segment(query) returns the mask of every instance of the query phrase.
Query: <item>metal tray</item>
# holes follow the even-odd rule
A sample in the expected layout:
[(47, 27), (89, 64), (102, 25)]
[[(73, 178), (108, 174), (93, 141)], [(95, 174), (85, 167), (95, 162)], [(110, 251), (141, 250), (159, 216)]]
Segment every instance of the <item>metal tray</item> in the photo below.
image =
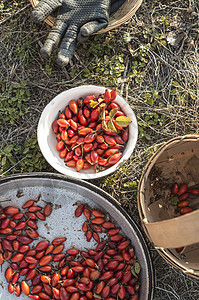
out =
[[(38, 204), (44, 205), (44, 201), (52, 202), (54, 209), (50, 217), (43, 221), (38, 221), (38, 231), (40, 236), (51, 241), (55, 238), (65, 236), (67, 239), (65, 243), (65, 249), (72, 247), (76, 247), (80, 250), (87, 248), (92, 248), (97, 244), (93, 242), (87, 242), (81, 228), (83, 223), (84, 217), (74, 218), (74, 203), (80, 201), (87, 203), (92, 207), (97, 207), (104, 211), (108, 211), (113, 218), (121, 228), (124, 234), (130, 238), (135, 249), (135, 252), (141, 264), (141, 281), (140, 300), (152, 300), (154, 288), (154, 277), (152, 264), (148, 249), (143, 237), (139, 229), (136, 224), (121, 207), (119, 203), (107, 193), (88, 182), (77, 180), (60, 175), (49, 173), (29, 173), (27, 174), (19, 174), (1, 179), (0, 182), (0, 202), (2, 202), (2, 206), (11, 205), (16, 205), (20, 209), (27, 199), (34, 199), (40, 194), (42, 194)], [(8, 284), (4, 277), (4, 273), (9, 264), (6, 261), (2, 267), (2, 274), (0, 280), (0, 299), (11, 300), (17, 298), (13, 295), (9, 294), (7, 290)], [(19, 300), (24, 300), (28, 297), (21, 295)], [(23, 196), (17, 197), (19, 190)], [(12, 200), (7, 202), (6, 200)]]

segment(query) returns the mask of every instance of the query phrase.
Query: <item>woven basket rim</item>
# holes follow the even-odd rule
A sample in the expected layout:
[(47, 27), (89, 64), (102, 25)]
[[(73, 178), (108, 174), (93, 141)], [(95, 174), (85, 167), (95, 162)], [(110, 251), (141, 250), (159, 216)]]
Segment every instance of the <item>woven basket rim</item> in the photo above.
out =
[[(141, 4), (143, 0), (126, 0), (122, 6), (114, 13), (110, 16), (109, 23), (107, 27), (97, 32), (96, 34), (99, 34), (104, 33), (120, 26), (126, 22), (134, 15), (141, 5)], [(48, 26), (53, 26), (55, 20), (54, 17), (50, 16), (48, 18), (44, 20), (46, 24), (50, 25)], [(123, 16), (121, 16), (121, 13), (123, 9), (124, 5), (127, 5), (127, 1), (131, 8), (127, 11), (129, 12)], [(36, 6), (39, 1), (37, 0), (29, 0), (33, 8)], [(132, 4), (132, 8), (131, 6)]]

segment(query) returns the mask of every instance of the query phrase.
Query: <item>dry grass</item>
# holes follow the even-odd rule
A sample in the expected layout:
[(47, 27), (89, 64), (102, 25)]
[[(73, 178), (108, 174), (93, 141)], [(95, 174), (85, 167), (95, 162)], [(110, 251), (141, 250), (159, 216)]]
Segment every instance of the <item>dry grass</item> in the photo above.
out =
[[(69, 65), (62, 69), (54, 63), (56, 52), (47, 63), (40, 57), (39, 50), (48, 32), (48, 27), (44, 24), (39, 26), (32, 23), (30, 16), (31, 9), (27, 1), (22, 1), (17, 5), (12, 1), (3, 1), (4, 5), (1, 9), (0, 34), (1, 75), (0, 79), (1, 95), (0, 111), (1, 161), (6, 155), (4, 151), (7, 145), (14, 145), (11, 154), (15, 161), (0, 166), (2, 176), (17, 172), (40, 171), (53, 171), (49, 165), (44, 161), (38, 148), (33, 143), (29, 148), (29, 157), (24, 151), (29, 140), (35, 141), (37, 124), (41, 113), (45, 106), (54, 96), (62, 91), (81, 84), (104, 84), (108, 87), (117, 86), (118, 90), (135, 111), (139, 125), (139, 139), (134, 153), (125, 166), (110, 177), (92, 182), (101, 187), (115, 197), (135, 220), (140, 224), (136, 201), (137, 184), (144, 166), (149, 158), (161, 144), (176, 136), (199, 132), (199, 106), (198, 93), (199, 89), (198, 58), (198, 14), (199, 10), (197, 1), (145, 1), (135, 16), (128, 23), (113, 31), (101, 36), (91, 38), (84, 47), (78, 45), (73, 59)], [(177, 299), (182, 300), (199, 299), (199, 281), (191, 278), (172, 268), (157, 254), (153, 247), (149, 244), (155, 270), (155, 300)], [(112, 71), (117, 80), (114, 81), (110, 74), (104, 75), (103, 65)], [(114, 61), (119, 55), (124, 62)], [(37, 153), (38, 160), (33, 162)], [(23, 90), (22, 96), (18, 90)]]

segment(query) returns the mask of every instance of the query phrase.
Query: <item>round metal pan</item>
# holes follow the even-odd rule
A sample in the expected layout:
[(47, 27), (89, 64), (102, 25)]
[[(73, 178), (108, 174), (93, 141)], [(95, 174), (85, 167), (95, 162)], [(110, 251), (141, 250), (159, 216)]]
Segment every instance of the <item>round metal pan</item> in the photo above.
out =
[[(43, 206), (45, 201), (53, 203), (53, 214), (44, 221), (38, 221), (38, 232), (41, 237), (51, 241), (55, 238), (65, 236), (67, 239), (65, 243), (65, 250), (71, 247), (75, 247), (81, 250), (88, 248), (93, 248), (96, 244), (93, 242), (87, 242), (81, 228), (84, 221), (83, 215), (79, 218), (74, 217), (75, 202), (80, 201), (88, 204), (92, 207), (100, 208), (103, 211), (107, 211), (121, 228), (124, 234), (130, 238), (136, 254), (141, 264), (141, 281), (140, 300), (152, 300), (154, 288), (154, 277), (152, 264), (148, 249), (144, 239), (139, 229), (135, 223), (122, 208), (116, 200), (108, 194), (90, 183), (59, 175), (50, 173), (30, 173), (26, 174), (19, 174), (1, 179), (0, 182), (0, 201), (2, 206), (11, 205), (15, 205), (20, 208), (29, 199), (35, 199), (41, 193), (41, 197), (38, 204)], [(0, 290), (0, 299), (12, 300), (16, 297), (8, 293), (7, 288), (8, 284), (4, 277), (4, 273), (9, 264), (6, 261), (2, 267)], [(26, 300), (26, 296), (21, 295), (19, 300)]]

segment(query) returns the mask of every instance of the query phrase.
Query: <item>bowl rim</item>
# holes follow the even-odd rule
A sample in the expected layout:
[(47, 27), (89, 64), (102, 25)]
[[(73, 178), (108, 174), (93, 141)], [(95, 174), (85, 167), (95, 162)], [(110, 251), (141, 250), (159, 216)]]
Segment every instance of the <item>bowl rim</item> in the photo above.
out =
[[(103, 171), (96, 173), (89, 173), (88, 170), (81, 170), (79, 173), (71, 168), (64, 165), (64, 160), (59, 158), (59, 154), (57, 159), (60, 160), (60, 164), (58, 164), (56, 159), (53, 158), (52, 152), (49, 148), (47, 140), (46, 129), (45, 121), (49, 115), (49, 113), (54, 113), (54, 120), (59, 111), (54, 112), (54, 105), (63, 105), (62, 97), (69, 97), (64, 101), (68, 101), (73, 98), (69, 95), (75, 92), (82, 91), (82, 93), (89, 95), (89, 90), (91, 90), (90, 94), (98, 94), (103, 93), (106, 89), (106, 87), (93, 85), (81, 85), (64, 91), (55, 96), (45, 107), (41, 114), (38, 124), (37, 129), (37, 138), (40, 149), (44, 157), (51, 166), (57, 171), (62, 174), (70, 177), (89, 180), (103, 177), (109, 175), (115, 171), (124, 164), (127, 159), (129, 159), (136, 145), (138, 136), (138, 126), (136, 117), (134, 112), (126, 101), (118, 94), (115, 102), (125, 105), (125, 109), (131, 114), (132, 122), (129, 126), (129, 130), (133, 130), (133, 138), (131, 139), (134, 143), (130, 144), (129, 141), (127, 142), (126, 151), (122, 156), (120, 160), (114, 165), (110, 167)], [(51, 126), (48, 126), (48, 130), (52, 131)], [(64, 107), (68, 104), (65, 102)], [(48, 134), (50, 136), (53, 132), (52, 132)]]

